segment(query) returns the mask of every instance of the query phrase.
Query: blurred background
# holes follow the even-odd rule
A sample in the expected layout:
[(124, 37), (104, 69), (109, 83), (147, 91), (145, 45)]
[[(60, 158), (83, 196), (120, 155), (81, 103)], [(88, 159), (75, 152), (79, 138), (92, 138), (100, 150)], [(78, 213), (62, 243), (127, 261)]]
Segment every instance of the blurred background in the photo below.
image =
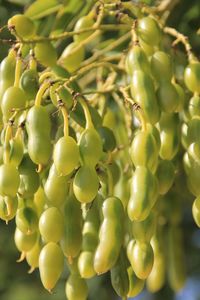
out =
[[(64, 300), (65, 296), (64, 289), (65, 283), (68, 273), (67, 268), (64, 272), (61, 279), (55, 289), (54, 294), (50, 295), (44, 289), (40, 281), (38, 270), (29, 275), (27, 273), (29, 268), (26, 262), (18, 263), (15, 261), (19, 258), (19, 254), (16, 249), (13, 238), (15, 227), (14, 221), (10, 221), (8, 226), (4, 222), (0, 221), (0, 300), (34, 300), (38, 299), (43, 300)], [(200, 231), (194, 223), (191, 213), (191, 204), (189, 200), (188, 205), (185, 205), (183, 213), (184, 215), (182, 225), (184, 236), (184, 246), (187, 275), (187, 279), (186, 284), (183, 290), (175, 295), (167, 284), (160, 292), (154, 294), (149, 294), (146, 290), (139, 296), (133, 299), (142, 300), (154, 300), (158, 299), (167, 300), (200, 300)], [(200, 36), (195, 35), (200, 26), (200, 0), (183, 0), (177, 1), (173, 0), (178, 3), (172, 10), (167, 20), (167, 25), (175, 28), (190, 38), (190, 41), (197, 56), (200, 58)], [(107, 300), (118, 299), (111, 287), (109, 273), (87, 282), (90, 288), (89, 300)], [(9, 18), (17, 13), (22, 13), (26, 6), (34, 1), (29, 0), (0, 0), (0, 27), (6, 24)], [(0, 61), (6, 56), (9, 48), (7, 44), (0, 42)], [(0, 35), (0, 39), (10, 38), (8, 31), (4, 30)], [(146, 4), (154, 5), (157, 1), (145, 0)]]

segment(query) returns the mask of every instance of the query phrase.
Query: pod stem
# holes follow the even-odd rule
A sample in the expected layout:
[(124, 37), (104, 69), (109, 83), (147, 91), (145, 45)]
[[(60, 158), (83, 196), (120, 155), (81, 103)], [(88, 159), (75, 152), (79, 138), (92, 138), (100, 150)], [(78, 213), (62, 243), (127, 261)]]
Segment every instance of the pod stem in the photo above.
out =
[(56, 94), (57, 96), (58, 105), (62, 113), (63, 118), (64, 122), (64, 130), (63, 128), (64, 133), (64, 137), (68, 137), (69, 135), (69, 124), (68, 113), (66, 108), (62, 100), (59, 99), (59, 97), (58, 93)]
[(46, 83), (43, 83), (38, 92), (36, 96), (35, 102), (35, 106), (40, 106), (41, 104), (42, 99), (43, 95), (48, 88), (49, 88), (50, 84), (49, 82), (44, 82)]
[(42, 84), (44, 80), (51, 77), (55, 77), (55, 75), (50, 71), (46, 72), (45, 72), (40, 75), (39, 79), (39, 83)]
[(94, 128), (94, 127), (91, 116), (89, 109), (86, 103), (85, 99), (82, 95), (78, 94), (76, 94), (75, 97), (75, 99), (77, 99), (81, 105), (83, 109), (85, 116), (86, 122), (86, 126), (87, 130), (89, 128)]
[(15, 76), (14, 87), (19, 87), (20, 78), (21, 74), (22, 63), (21, 54), (21, 47), (20, 47), (17, 53), (16, 65), (15, 70)]

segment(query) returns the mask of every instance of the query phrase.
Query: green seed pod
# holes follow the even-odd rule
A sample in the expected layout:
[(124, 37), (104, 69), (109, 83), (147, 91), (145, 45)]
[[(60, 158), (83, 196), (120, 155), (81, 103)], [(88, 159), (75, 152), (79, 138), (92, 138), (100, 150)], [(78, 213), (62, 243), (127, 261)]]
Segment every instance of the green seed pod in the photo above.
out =
[(147, 131), (152, 134), (153, 134), (154, 138), (156, 142), (157, 148), (159, 150), (161, 145), (160, 134), (158, 129), (156, 129), (158, 128), (150, 124), (147, 124)]
[(197, 61), (190, 63), (186, 68), (184, 74), (184, 80), (187, 87), (191, 92), (196, 93), (194, 92), (200, 93), (200, 63)]
[(16, 227), (15, 234), (14, 233), (14, 238), (15, 244), (17, 248), (20, 252), (27, 252), (31, 250), (34, 246), (37, 240), (37, 232), (35, 232), (31, 234), (27, 235), (22, 232)]
[(66, 200), (65, 202), (64, 211), (64, 234), (61, 243), (62, 249), (65, 256), (70, 260), (78, 255), (80, 251), (82, 242), (82, 213), (80, 204), (74, 196), (75, 195), (69, 195)]
[(98, 132), (102, 141), (103, 147), (103, 151), (113, 151), (116, 147), (116, 140), (113, 132), (110, 128), (103, 126), (98, 128)]
[[(78, 69), (79, 68), (81, 63), (84, 59), (85, 55), (85, 51), (84, 47), (79, 47), (79, 43), (75, 42), (74, 42), (70, 44), (64, 49), (64, 50), (59, 60), (61, 65), (65, 68), (71, 73)], [(77, 47), (78, 48), (75, 52), (71, 54), (71, 51)]]
[(25, 93), (28, 100), (32, 100), (35, 99), (37, 92), (39, 88), (39, 79), (38, 74), (36, 70), (28, 69), (30, 70), (25, 70), (21, 76), (20, 81), (20, 86), (21, 88)]
[(45, 41), (37, 44), (36, 45), (34, 49), (35, 56), (38, 61), (43, 65), (47, 67), (53, 67), (55, 64), (56, 66), (57, 59), (57, 55), (56, 50), (53, 45), (49, 41)]
[(189, 111), (191, 118), (194, 117), (200, 117), (200, 96), (194, 96), (190, 99), (189, 104)]
[(131, 240), (128, 245), (127, 250), (127, 255), (133, 269), (133, 270), (138, 278), (143, 280), (147, 278), (152, 270), (154, 257), (153, 250), (150, 243), (145, 243), (137, 241)]
[(174, 181), (175, 175), (175, 170), (174, 166), (172, 162), (167, 160), (161, 160), (158, 165), (157, 172), (156, 170), (156, 175), (158, 180), (158, 184), (159, 194), (163, 195), (167, 193), (171, 187)]
[(137, 167), (133, 176), (131, 184), (131, 196), (128, 205), (128, 215), (131, 221), (142, 221), (146, 219), (150, 213), (150, 212), (156, 201), (157, 197), (158, 189), (158, 185), (156, 177), (145, 167), (141, 166), (142, 167)]
[(153, 75), (158, 82), (166, 81), (170, 81), (172, 77), (173, 73), (173, 69), (172, 60), (170, 56), (166, 52), (160, 51), (158, 51), (154, 53), (151, 59), (151, 68)]
[[(11, 50), (8, 55), (8, 56), (4, 58), (1, 62), (0, 67), (0, 76), (1, 80), (0, 81), (6, 83), (7, 87), (6, 88), (13, 85), (14, 84), (15, 74), (16, 60), (15, 51)], [(2, 91), (4, 93), (5, 91), (6, 90)]]
[(81, 278), (79, 274), (71, 274), (68, 279), (66, 283), (65, 291), (67, 299), (70, 300), (86, 300), (88, 296), (88, 288), (86, 282), (83, 278)]
[(37, 164), (42, 164), (46, 165), (49, 160), (51, 155), (52, 148), (50, 136), (51, 127), (50, 118), (48, 113), (45, 107), (41, 106), (33, 106), (28, 112), (26, 125), (28, 136), (28, 152), (32, 161)]
[[(10, 151), (9, 159), (9, 163), (16, 167), (18, 167), (20, 164), (23, 158), (24, 154), (24, 144), (23, 139), (22, 132), (19, 132), (19, 134), (16, 134), (14, 138), (9, 141), (9, 148), (10, 146), (9, 153)], [(6, 147), (4, 145), (4, 152), (6, 151)], [(5, 153), (4, 154), (5, 156)]]
[(129, 290), (127, 296), (130, 297), (135, 297), (143, 290), (145, 281), (138, 278), (135, 274), (131, 266), (127, 269), (129, 280)]
[(64, 265), (64, 257), (61, 248), (55, 243), (51, 242), (47, 244), (42, 248), (42, 249), (39, 256), (39, 265), (40, 277), (43, 285), (49, 292), (53, 289), (61, 275)]
[(190, 144), (194, 142), (197, 142), (197, 144), (200, 140), (200, 117), (195, 117), (191, 119), (188, 123), (188, 131), (187, 129), (188, 143)]
[[(123, 240), (123, 225), (124, 211), (123, 206), (121, 202), (118, 198), (114, 197), (110, 197), (105, 200), (103, 204), (103, 220), (102, 224), (100, 228), (99, 237), (99, 243), (95, 253), (94, 262), (94, 268), (97, 274), (101, 274), (106, 272), (114, 266), (118, 258), (122, 244)], [(119, 223), (118, 220), (122, 220)]]
[(15, 217), (17, 210), (18, 206), (18, 202), (17, 197), (12, 198), (7, 196), (4, 197), (0, 196), (0, 218), (6, 222), (10, 221), (11, 220)]
[(9, 164), (4, 164), (0, 166), (0, 194), (3, 196), (15, 197), (20, 183), (20, 178), (18, 170), (13, 165)]
[(176, 83), (173, 83), (174, 86), (176, 90), (178, 96), (177, 101), (178, 104), (175, 110), (175, 112), (179, 112), (183, 111), (185, 103), (185, 92), (180, 84)]
[(179, 104), (178, 100), (178, 96), (179, 96), (173, 84), (169, 81), (165, 81), (161, 83), (157, 91), (157, 95), (159, 104), (162, 111), (169, 113), (175, 112)]
[(25, 234), (33, 234), (38, 228), (38, 218), (36, 213), (34, 209), (30, 207), (25, 207), (17, 210), (16, 219), (16, 225), (20, 231), (21, 231)]
[(17, 35), (22, 38), (28, 38), (32, 37), (35, 33), (35, 26), (32, 20), (30, 19), (24, 15), (20, 14), (16, 14), (8, 20), (8, 27), (12, 29), (13, 28)]
[[(83, 30), (83, 29), (92, 27), (94, 25), (94, 21), (91, 15), (87, 15), (82, 17), (76, 22), (74, 29), (74, 31), (78, 31)], [(87, 32), (75, 35), (74, 36), (74, 41), (79, 43), (91, 35), (92, 31), (89, 31)]]
[(140, 39), (141, 39), (146, 43), (151, 46), (159, 45), (161, 38), (161, 30), (156, 20), (149, 16), (147, 17), (143, 17), (143, 18), (138, 20), (138, 24), (136, 30), (137, 33)]
[(76, 142), (72, 137), (68, 136), (64, 136), (59, 139), (55, 145), (53, 156), (54, 164), (56, 168), (57, 172), (59, 176), (64, 176), (68, 175), (78, 166), (79, 162), (79, 150), (78, 146)]
[(44, 189), (40, 186), (35, 194), (34, 193), (33, 203), (37, 212), (37, 215), (40, 216), (44, 210), (45, 205), (47, 202), (47, 198), (45, 194)]
[(133, 163), (135, 167), (140, 166), (145, 166), (149, 168), (150, 170), (154, 172), (157, 166), (158, 156), (158, 151), (156, 142), (154, 137), (153, 134), (147, 131), (139, 131), (135, 136), (132, 143), (131, 148), (131, 156)]
[(92, 201), (96, 196), (98, 192), (99, 184), (99, 180), (95, 169), (89, 166), (86, 165), (82, 165), (76, 173), (73, 183), (73, 190), (77, 200), (83, 203), (88, 203)]
[(60, 206), (64, 203), (68, 194), (69, 189), (68, 184), (68, 177), (66, 176), (59, 176), (56, 169), (54, 164), (53, 164), (50, 169), (48, 177), (45, 183), (44, 188), (45, 194), (48, 200), (49, 204), (59, 207)]
[(93, 128), (86, 128), (82, 133), (79, 140), (79, 149), (81, 158), (84, 164), (90, 165), (90, 166), (94, 167), (98, 162), (102, 154), (102, 142), (100, 137), (97, 131)]
[(33, 272), (34, 270), (36, 270), (34, 269), (39, 267), (39, 257), (42, 247), (42, 245), (40, 241), (37, 241), (31, 250), (26, 253), (26, 260), (29, 266), (30, 266), (30, 270), (28, 272), (29, 274)]
[(137, 241), (149, 243), (155, 231), (156, 227), (156, 220), (155, 215), (151, 212), (147, 218), (143, 221), (139, 222), (135, 221), (132, 222), (132, 230), (133, 236)]
[(23, 90), (17, 87), (13, 86), (10, 86), (5, 92), (2, 99), (1, 107), (3, 115), (7, 121), (13, 114), (12, 110), (15, 109), (22, 109), (25, 107), (27, 98), (26, 95)]
[(39, 222), (39, 230), (42, 237), (47, 243), (50, 242), (56, 242), (60, 241), (63, 236), (64, 232), (64, 222), (63, 217), (59, 209), (55, 207), (50, 207), (45, 210), (40, 217)]
[(126, 70), (129, 75), (132, 75), (135, 70), (141, 70), (145, 72), (145, 73), (149, 73), (150, 71), (150, 66), (146, 55), (142, 48), (138, 45), (134, 45), (129, 51), (126, 57)]

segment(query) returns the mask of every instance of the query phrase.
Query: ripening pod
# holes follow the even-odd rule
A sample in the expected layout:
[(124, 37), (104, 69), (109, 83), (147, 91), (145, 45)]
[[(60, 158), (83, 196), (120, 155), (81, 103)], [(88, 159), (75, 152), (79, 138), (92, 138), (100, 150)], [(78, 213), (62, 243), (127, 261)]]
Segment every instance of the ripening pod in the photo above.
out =
[(39, 222), (39, 230), (42, 237), (47, 243), (50, 242), (56, 242), (60, 241), (63, 236), (64, 230), (64, 222), (63, 217), (59, 209), (55, 207), (49, 207), (44, 211), (40, 217)]
[(51, 291), (55, 286), (62, 273), (64, 265), (64, 257), (61, 248), (55, 243), (51, 242), (47, 244), (42, 248), (42, 249), (39, 256), (39, 266), (40, 276), (43, 286), (49, 291)]
[(16, 196), (14, 197), (4, 196), (0, 196), (0, 218), (3, 220), (7, 222), (14, 218), (16, 214), (18, 206), (18, 200)]
[(72, 137), (68, 136), (62, 136), (57, 142), (54, 149), (53, 158), (55, 166), (59, 176), (65, 176), (69, 174), (78, 166), (79, 162), (79, 150), (78, 146), (76, 142)]
[(131, 266), (127, 269), (129, 281), (129, 290), (127, 296), (130, 297), (135, 297), (143, 290), (145, 281), (141, 279), (138, 278), (135, 274), (132, 267)]
[(73, 188), (74, 194), (78, 201), (82, 202), (83, 203), (88, 203), (92, 201), (96, 196), (98, 192), (99, 184), (99, 180), (95, 169), (94, 168), (87, 165), (84, 165), (80, 167), (76, 173), (73, 183)]
[[(81, 63), (84, 59), (85, 55), (85, 50), (83, 46), (80, 47), (79, 43), (75, 42), (73, 42), (66, 47), (61, 55), (60, 59), (59, 60), (60, 64), (65, 68), (71, 73), (78, 69), (79, 68)], [(71, 53), (76, 48), (75, 52)]]
[(93, 128), (86, 128), (82, 133), (79, 140), (79, 149), (81, 158), (84, 164), (90, 165), (91, 167), (95, 167), (95, 166), (98, 162), (102, 154), (102, 142), (100, 137), (97, 131)]
[(4, 164), (0, 166), (0, 194), (3, 196), (15, 197), (19, 187), (20, 182), (20, 178), (19, 173), (15, 166), (14, 166), (10, 164)]
[[(94, 18), (93, 20), (92, 15), (88, 15), (81, 17), (76, 23), (74, 29), (74, 31), (78, 31), (83, 30), (83, 29), (92, 27), (94, 24)], [(84, 33), (74, 35), (74, 41), (79, 42), (83, 41), (85, 39), (90, 36), (93, 31), (89, 31)]]
[(6, 89), (14, 84), (15, 75), (16, 59), (15, 51), (12, 48), (8, 54), (8, 56), (3, 59), (0, 64), (0, 79), (1, 77), (0, 84), (1, 88), (2, 88), (1, 84), (4, 83), (3, 85), (7, 87), (5, 89), (0, 91), (0, 96), (1, 94), (2, 96)]
[(128, 215), (131, 221), (142, 221), (146, 219), (150, 213), (150, 212), (156, 201), (158, 194), (158, 185), (156, 177), (145, 167), (141, 166), (138, 167), (137, 166), (133, 176), (131, 184), (131, 196), (129, 200), (128, 207)]
[(192, 213), (194, 220), (198, 227), (200, 227), (200, 197), (197, 197), (194, 201), (192, 207)]
[(93, 264), (94, 264), (94, 253), (93, 253), (89, 251), (84, 251), (80, 254), (78, 262), (78, 266), (81, 277), (87, 279), (91, 278), (96, 275)]
[(153, 212), (151, 212), (147, 218), (143, 221), (139, 222), (135, 221), (132, 222), (132, 231), (134, 239), (141, 242), (150, 242), (151, 239), (155, 231), (156, 227), (156, 218)]
[(57, 55), (56, 50), (50, 41), (44, 41), (46, 42), (37, 43), (34, 49), (35, 56), (38, 61), (38, 62), (47, 67), (54, 67), (52, 66), (56, 65), (57, 59)]
[(47, 198), (44, 192), (44, 189), (40, 186), (37, 191), (34, 195), (33, 202), (33, 204), (36, 210), (38, 217), (41, 215), (44, 210), (44, 208), (47, 202)]
[(36, 29), (34, 24), (33, 21), (24, 15), (20, 14), (16, 14), (8, 20), (8, 25), (9, 29), (14, 30), (15, 33), (16, 31), (17, 36), (21, 37), (22, 38), (28, 38), (32, 37), (35, 33), (35, 29)]
[(149, 275), (152, 269), (153, 265), (154, 255), (152, 247), (150, 243), (146, 243), (137, 241), (131, 240), (128, 245), (127, 250), (127, 255), (133, 269), (137, 277), (143, 280), (146, 279)]
[(169, 81), (162, 81), (157, 91), (158, 102), (161, 110), (164, 112), (169, 113), (175, 112), (178, 107), (179, 103), (178, 94), (176, 89), (173, 84)]
[(28, 273), (32, 273), (35, 269), (39, 267), (39, 257), (42, 247), (42, 245), (40, 241), (36, 241), (36, 242), (32, 249), (26, 253), (26, 260), (29, 266), (30, 266), (30, 271), (29, 269)]
[(153, 173), (156, 169), (158, 160), (158, 150), (156, 142), (154, 137), (152, 133), (151, 134), (148, 130), (146, 131), (139, 131), (135, 136), (132, 143), (130, 152), (133, 163), (135, 167), (139, 166), (143, 166), (148, 167)]
[(35, 232), (31, 234), (28, 235), (19, 230), (17, 226), (14, 234), (14, 238), (15, 244), (17, 248), (20, 252), (27, 252), (31, 250), (34, 246), (36, 243), (38, 234)]
[(184, 80), (187, 87), (191, 92), (195, 93), (200, 93), (200, 62), (196, 61), (192, 62), (186, 67), (184, 74)]
[(26, 95), (23, 90), (18, 87), (12, 86), (5, 91), (5, 92), (2, 99), (1, 107), (3, 115), (6, 120), (8, 120), (12, 115), (13, 114), (12, 109), (22, 109), (25, 107), (27, 98)]
[(86, 300), (88, 296), (88, 288), (85, 279), (81, 278), (80, 275), (75, 273), (70, 275), (66, 283), (65, 290), (66, 296), (68, 300)]
[(137, 24), (136, 30), (138, 37), (144, 41), (147, 44), (151, 46), (158, 46), (160, 42), (161, 38), (161, 30), (156, 20), (149, 16), (148, 17), (144, 17), (138, 20), (138, 26)]
[(152, 73), (155, 78), (158, 82), (166, 81), (170, 81), (172, 77), (173, 73), (173, 66), (171, 56), (166, 53), (167, 52), (160, 51), (156, 51), (151, 58), (151, 67)]
[(189, 103), (189, 107), (188, 107), (191, 118), (193, 117), (197, 117), (200, 116), (200, 97), (199, 95), (195, 95), (190, 99)]
[(38, 73), (37, 71), (32, 69), (28, 69), (23, 72), (20, 79), (20, 85), (21, 89), (25, 92), (26, 95), (28, 100), (32, 100), (35, 99), (37, 93), (39, 89), (39, 78)]
[(16, 219), (16, 226), (25, 234), (33, 234), (38, 228), (38, 217), (34, 209), (30, 207), (25, 207), (17, 210)]
[(162, 195), (166, 194), (170, 189), (174, 181), (175, 175), (175, 168), (173, 164), (170, 160), (161, 160), (158, 165), (156, 172), (156, 174), (158, 181), (158, 186), (159, 194)]
[(129, 75), (132, 75), (135, 70), (141, 70), (148, 73), (150, 72), (150, 67), (149, 62), (145, 53), (141, 47), (139, 46), (141, 45), (133, 45), (129, 51), (126, 57), (126, 70)]

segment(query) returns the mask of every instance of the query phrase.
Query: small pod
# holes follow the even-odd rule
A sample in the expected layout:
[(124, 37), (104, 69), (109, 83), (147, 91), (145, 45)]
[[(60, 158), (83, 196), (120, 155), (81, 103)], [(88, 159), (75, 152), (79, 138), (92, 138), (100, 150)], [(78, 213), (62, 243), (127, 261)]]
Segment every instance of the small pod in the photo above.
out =
[(17, 210), (16, 219), (16, 226), (25, 234), (33, 234), (38, 228), (38, 219), (37, 214), (33, 208), (29, 207), (24, 207)]
[(132, 267), (130, 265), (127, 270), (129, 279), (129, 290), (127, 296), (130, 297), (135, 297), (143, 290), (145, 282), (144, 280), (138, 278), (135, 274)]
[(65, 290), (66, 296), (68, 300), (86, 300), (88, 296), (88, 287), (86, 282), (85, 279), (81, 278), (79, 274), (75, 274), (75, 273), (70, 275), (66, 283)]

